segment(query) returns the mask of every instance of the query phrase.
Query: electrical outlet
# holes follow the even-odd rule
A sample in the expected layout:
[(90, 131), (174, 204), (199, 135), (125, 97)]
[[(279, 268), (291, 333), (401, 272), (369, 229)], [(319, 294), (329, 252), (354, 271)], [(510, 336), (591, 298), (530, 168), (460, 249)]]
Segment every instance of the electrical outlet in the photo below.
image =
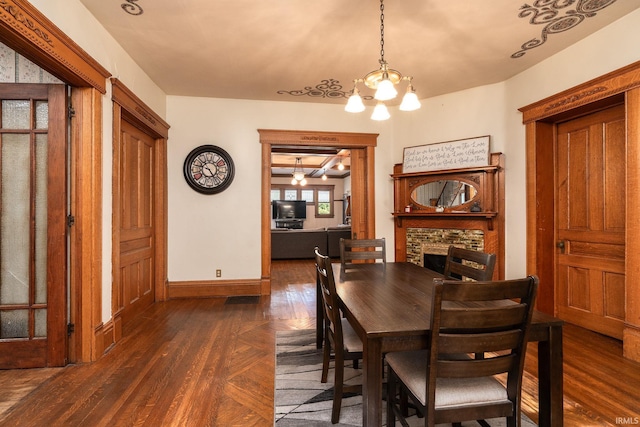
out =
[(216, 272), (216, 277), (221, 277), (221, 269), (217, 269)]

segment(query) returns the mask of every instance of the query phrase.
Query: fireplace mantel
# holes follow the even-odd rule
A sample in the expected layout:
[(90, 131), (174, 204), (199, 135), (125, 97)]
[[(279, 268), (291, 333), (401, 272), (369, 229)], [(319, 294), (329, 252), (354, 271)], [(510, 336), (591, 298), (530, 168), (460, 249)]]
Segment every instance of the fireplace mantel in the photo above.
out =
[[(480, 167), (406, 174), (402, 173), (402, 164), (396, 164), (392, 176), (394, 180), (394, 212), (392, 212), (396, 225), (394, 234), (395, 244), (395, 259), (398, 263), (407, 261), (407, 229), (480, 230), (484, 235), (484, 251), (497, 254), (494, 279), (504, 279), (504, 155), (500, 153), (490, 153), (490, 165)], [(413, 198), (416, 189), (426, 184), (441, 181), (458, 181), (474, 188), (476, 194), (456, 206), (432, 206), (428, 203), (421, 203)]]

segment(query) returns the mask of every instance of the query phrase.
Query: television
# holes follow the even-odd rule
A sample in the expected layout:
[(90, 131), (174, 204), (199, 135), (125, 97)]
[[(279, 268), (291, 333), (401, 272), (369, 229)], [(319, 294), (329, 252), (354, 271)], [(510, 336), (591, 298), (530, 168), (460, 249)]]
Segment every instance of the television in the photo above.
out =
[(273, 204), (273, 210), (272, 215), (273, 219), (306, 219), (306, 201), (302, 200), (276, 200), (272, 202)]

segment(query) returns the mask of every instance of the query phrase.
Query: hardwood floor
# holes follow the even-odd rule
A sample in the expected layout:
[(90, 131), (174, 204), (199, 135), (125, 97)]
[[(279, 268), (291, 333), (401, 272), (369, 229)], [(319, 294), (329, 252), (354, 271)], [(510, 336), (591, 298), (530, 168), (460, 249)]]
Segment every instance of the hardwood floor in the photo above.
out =
[[(282, 330), (315, 328), (315, 279), (312, 261), (274, 261), (272, 269), (272, 295), (260, 298), (259, 304), (226, 304), (224, 298), (176, 300), (155, 304), (123, 331), (124, 338), (105, 356), (93, 364), (69, 366), (57, 369), (0, 372), (0, 426), (273, 426), (275, 331)], [(565, 426), (610, 426), (640, 424), (640, 409), (640, 364), (623, 359), (621, 342), (568, 324), (564, 331), (565, 389)], [(529, 346), (523, 396), (523, 411), (531, 418), (537, 421), (536, 346)]]

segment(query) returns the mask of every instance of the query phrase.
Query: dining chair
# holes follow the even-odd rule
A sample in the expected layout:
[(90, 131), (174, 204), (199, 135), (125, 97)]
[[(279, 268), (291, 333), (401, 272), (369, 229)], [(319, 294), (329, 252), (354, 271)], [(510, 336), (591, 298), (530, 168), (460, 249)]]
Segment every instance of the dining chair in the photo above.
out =
[(344, 365), (347, 360), (357, 361), (363, 357), (363, 346), (362, 342), (347, 320), (342, 315), (339, 308), (334, 277), (330, 258), (319, 253), (317, 246), (315, 252), (316, 268), (322, 295), (325, 321), (324, 328), (323, 362), (321, 382), (327, 383), (328, 372), (332, 348), (334, 355), (334, 394), (331, 421), (334, 425), (339, 422), (343, 393), (350, 392), (361, 392), (361, 386), (348, 386), (344, 384)]
[[(512, 280), (475, 282), (452, 280), (434, 279), (435, 286), (432, 301), (431, 332), (426, 350), (387, 353), (386, 358), (388, 369), (387, 398), (387, 425), (394, 425), (398, 416), (404, 424), (404, 416), (407, 412), (404, 396), (408, 396), (424, 419), (424, 425), (431, 427), (441, 423), (459, 423), (465, 421), (477, 420), (482, 425), (488, 425), (483, 419), (506, 417), (508, 427), (521, 426), (520, 402), (522, 378), (528, 335), (539, 279), (533, 275), (525, 278)], [(484, 351), (486, 358), (478, 360), (471, 357), (450, 357), (451, 354), (471, 354)], [(495, 376), (500, 374), (505, 383), (498, 381)], [(398, 387), (401, 391), (398, 398)]]
[(492, 280), (497, 255), (458, 247), (451, 245), (448, 250), (443, 275), (448, 279), (463, 279), (468, 278), (477, 281), (485, 281)]
[(340, 238), (340, 245), (341, 274), (355, 264), (368, 260), (372, 260), (375, 262), (381, 261), (383, 272), (386, 268), (386, 243), (385, 238), (369, 239), (350, 239)]

